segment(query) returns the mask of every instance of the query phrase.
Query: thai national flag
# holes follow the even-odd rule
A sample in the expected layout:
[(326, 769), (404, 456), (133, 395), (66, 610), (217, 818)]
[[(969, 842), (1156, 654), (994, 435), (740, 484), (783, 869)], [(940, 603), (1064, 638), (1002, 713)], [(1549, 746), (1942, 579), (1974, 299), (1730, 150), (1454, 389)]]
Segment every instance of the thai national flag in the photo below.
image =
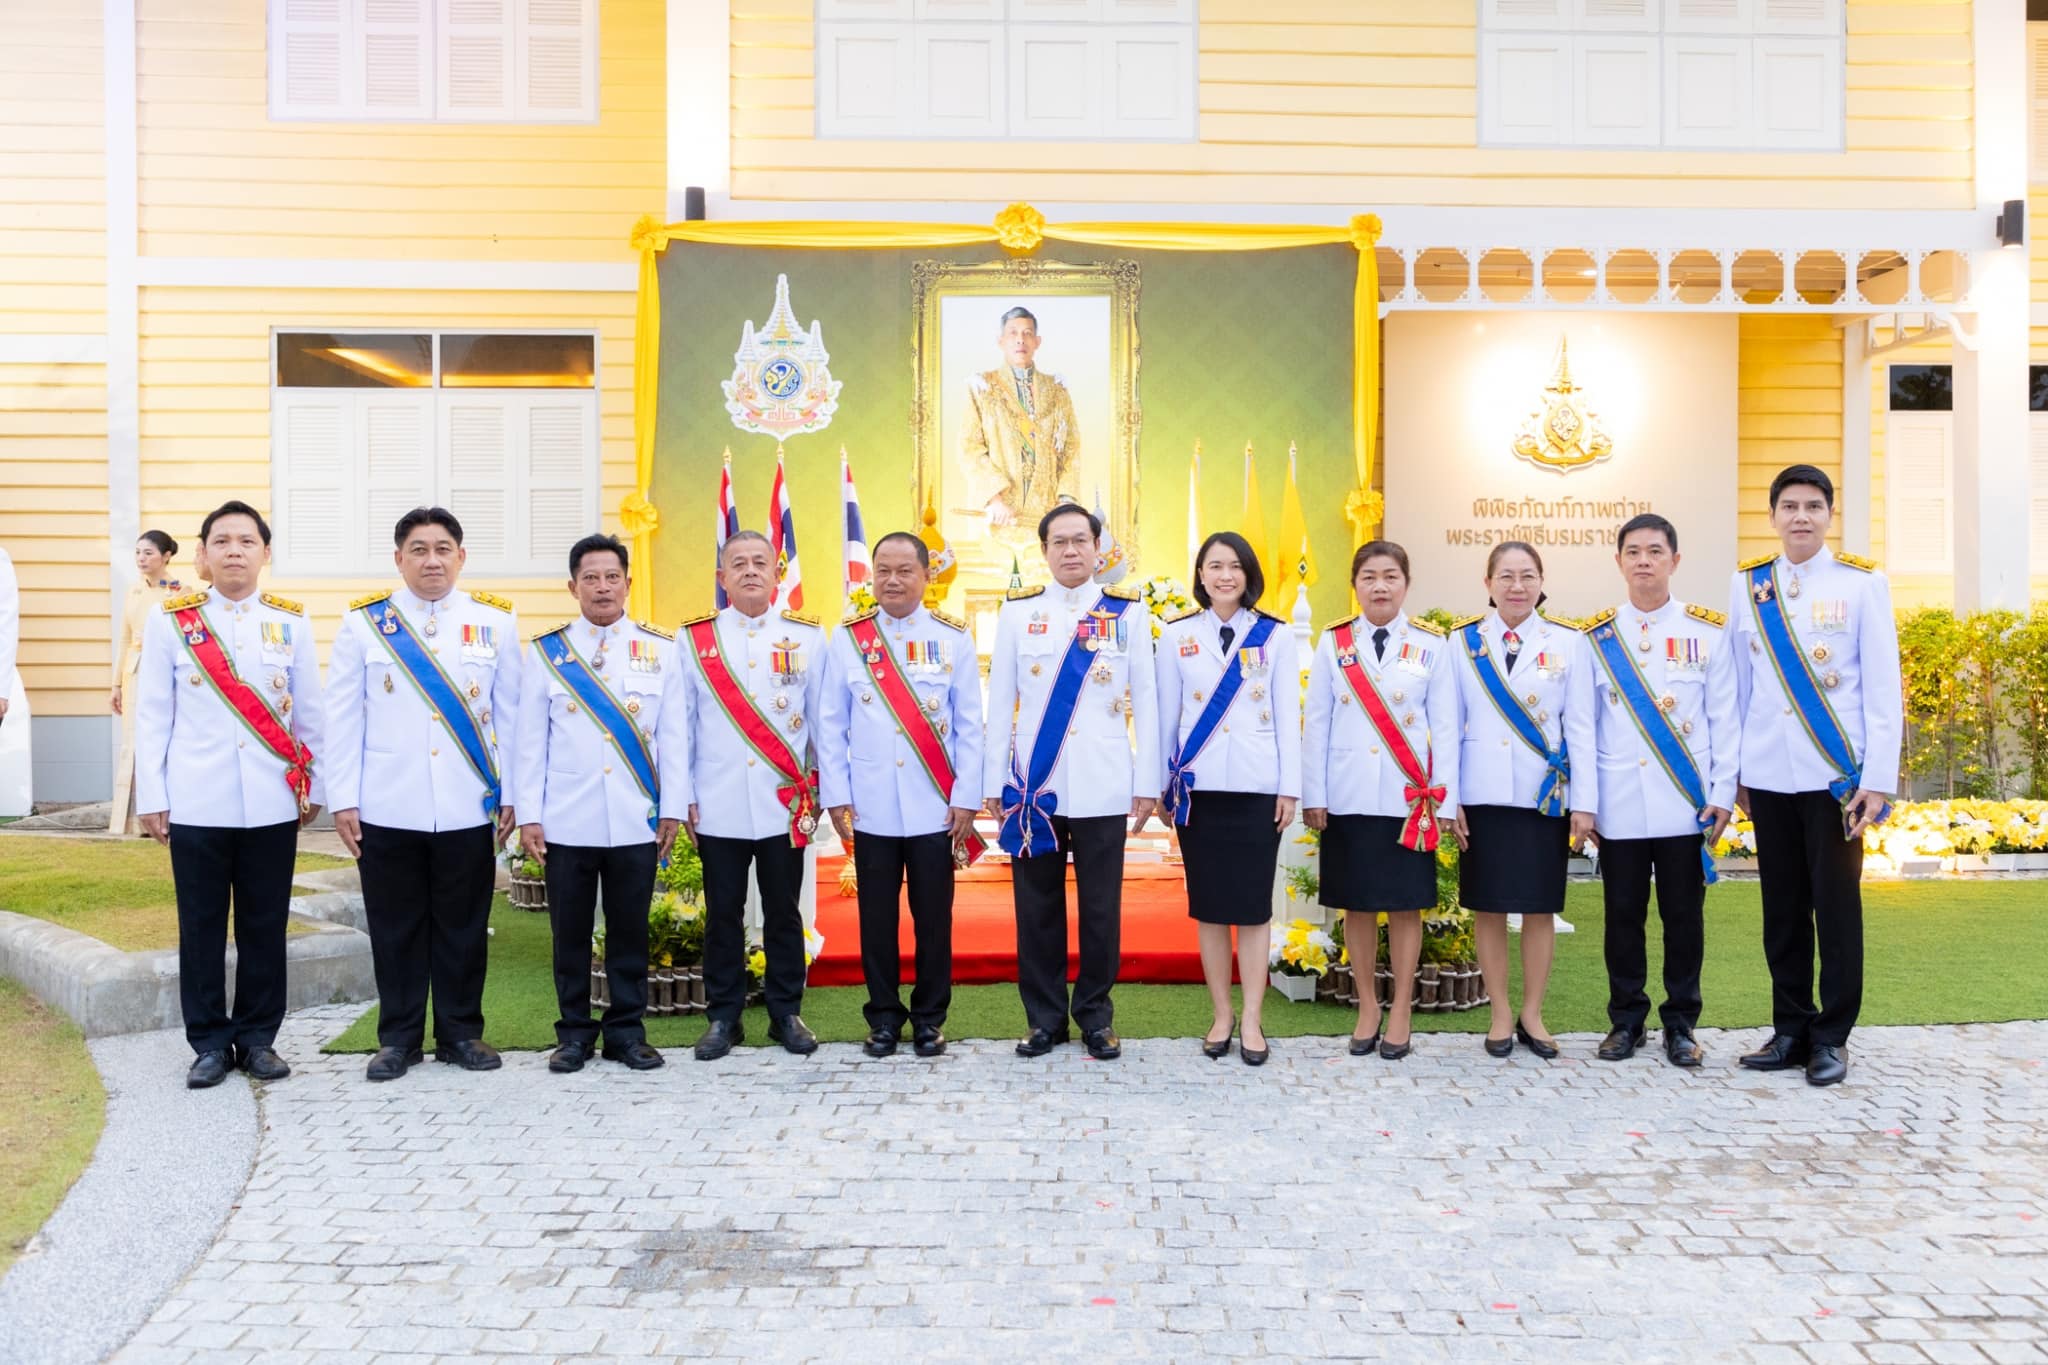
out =
[(842, 447), (842, 500), (844, 517), (843, 586), (849, 597), (856, 586), (867, 583), (871, 579), (872, 568), (854, 482), (846, 453)]
[(793, 513), (788, 495), (783, 460), (779, 452), (777, 469), (772, 491), (769, 534), (780, 577), (775, 606), (800, 612), (803, 605), (802, 581)]
[[(723, 546), (740, 528), (733, 496), (729, 453), (726, 458), (716, 510), (714, 566), (722, 562)], [(729, 598), (714, 576), (714, 591), (715, 607), (722, 609), (729, 605)]]

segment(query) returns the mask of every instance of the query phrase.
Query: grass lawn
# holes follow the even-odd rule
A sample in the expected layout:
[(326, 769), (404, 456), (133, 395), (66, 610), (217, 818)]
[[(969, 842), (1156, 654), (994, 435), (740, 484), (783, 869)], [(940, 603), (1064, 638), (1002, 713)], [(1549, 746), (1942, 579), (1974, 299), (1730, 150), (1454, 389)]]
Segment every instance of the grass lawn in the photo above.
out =
[(11, 1265), (87, 1164), (104, 1124), (105, 1094), (78, 1028), (10, 981), (0, 980), (0, 1034), (9, 1040), (0, 1054), (0, 1149), (9, 1155), (0, 1165), (0, 1274)]
[[(0, 909), (50, 921), (88, 935), (126, 952), (175, 947), (178, 937), (168, 849), (148, 839), (88, 839), (60, 836), (12, 835), (0, 837)], [(313, 853), (299, 853), (296, 868), (303, 873), (349, 866), (351, 860)], [(294, 920), (294, 932), (306, 931)]]
[[(1861, 1022), (1874, 1025), (1997, 1021), (2048, 1016), (2048, 997), (2039, 984), (2048, 974), (2048, 881), (1946, 881), (1866, 886), (1866, 990)], [(501, 896), (494, 911), (490, 969), (484, 1000), (487, 1039), (504, 1049), (545, 1049), (554, 1046), (549, 927), (545, 916), (510, 909)], [(1729, 881), (1709, 890), (1703, 1027), (1755, 1027), (1769, 1024), (1769, 985), (1760, 943), (1760, 891), (1754, 881)], [(1573, 884), (1566, 911), (1579, 932), (1560, 937), (1544, 1019), (1557, 1032), (1606, 1031), (1601, 896), (1597, 884)], [(1122, 985), (1116, 989), (1117, 1028), (1125, 1037), (1192, 1037), (1209, 1027), (1207, 993), (1200, 985)], [(953, 1038), (1006, 1038), (1022, 1034), (1024, 1022), (1013, 985), (956, 988), (947, 1033)], [(865, 1036), (860, 988), (823, 988), (807, 993), (803, 1017), (825, 1041), (857, 1041)], [(1269, 991), (1264, 1020), (1272, 1037), (1349, 1033), (1354, 1014), (1329, 1004), (1294, 1004)], [(705, 1027), (701, 1016), (649, 1018), (649, 1041), (666, 1048), (691, 1043)], [(1414, 1016), (1418, 1031), (1483, 1032), (1489, 1011)], [(337, 1052), (374, 1050), (376, 1013), (373, 1008), (328, 1046)], [(754, 1008), (744, 1020), (750, 1044), (766, 1043), (766, 1014)], [(1654, 979), (1661, 959), (1661, 942), (1653, 910), (1650, 959)]]

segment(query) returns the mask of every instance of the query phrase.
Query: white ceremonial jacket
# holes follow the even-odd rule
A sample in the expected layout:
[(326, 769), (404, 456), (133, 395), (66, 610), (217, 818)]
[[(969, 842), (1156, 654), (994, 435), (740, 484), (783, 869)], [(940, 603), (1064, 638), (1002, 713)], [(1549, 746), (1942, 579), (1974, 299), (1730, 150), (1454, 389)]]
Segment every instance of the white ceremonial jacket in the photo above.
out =
[[(1599, 809), (1597, 773), (1587, 770), (1597, 764), (1592, 689), (1594, 663), (1577, 628), (1532, 613), (1517, 629), (1521, 646), (1513, 672), (1506, 671), (1505, 626), (1496, 609), (1479, 618), (1483, 642), (1511, 692), (1526, 703), (1551, 747), (1563, 741), (1573, 774), (1565, 800), (1570, 811), (1593, 813)], [(1462, 806), (1489, 805), (1534, 808), (1548, 771), (1547, 762), (1516, 735), (1484, 688), (1465, 649), (1463, 626), (1452, 629), (1449, 639), (1456, 655), (1462, 738), (1459, 762), (1460, 802)]]
[[(1861, 787), (1886, 794), (1898, 793), (1903, 701), (1896, 625), (1887, 577), (1868, 561), (1853, 561), (1824, 547), (1801, 566), (1774, 555), (1775, 593), (1785, 609), (1793, 637), (1807, 659), (1862, 768)], [(1737, 570), (1731, 584), (1728, 635), (1735, 662), (1741, 723), (1740, 778), (1746, 787), (1783, 793), (1825, 790), (1840, 775), (1809, 736), (1759, 636), (1747, 571)]]
[[(1265, 793), (1298, 798), (1302, 790), (1299, 669), (1292, 629), (1283, 621), (1276, 621), (1257, 661), (1245, 656), (1243, 680), (1228, 710), (1199, 755), (1191, 757), (1195, 791)], [(1169, 773), (1172, 757), (1193, 730), (1231, 657), (1242, 655), (1244, 639), (1262, 614), (1241, 607), (1227, 623), (1207, 608), (1166, 623), (1155, 645), (1156, 686), (1160, 724), (1160, 756)], [(1235, 630), (1231, 648), (1224, 652), (1219, 633), (1225, 623)]]
[[(1122, 613), (1123, 631), (1092, 654), (1063, 750), (1046, 785), (1057, 795), (1056, 816), (1093, 817), (1127, 814), (1134, 798), (1157, 799), (1165, 786), (1155, 694), (1154, 650), (1150, 615), (1143, 602), (1131, 599)], [(988, 684), (988, 734), (984, 754), (984, 795), (997, 798), (1011, 778), (1013, 753), (1018, 773), (1025, 771), (1062, 657), (1105, 590), (1091, 582), (1071, 589), (1055, 585), (1024, 590), (1005, 601), (999, 613)]]
[[(1410, 809), (1404, 793), (1407, 781), (1336, 662), (1335, 627), (1325, 629), (1311, 659), (1304, 740), (1304, 805), (1337, 814), (1406, 817)], [(1431, 767), (1434, 784), (1446, 789), (1437, 811), (1445, 822), (1455, 817), (1459, 796), (1460, 722), (1456, 670), (1464, 667), (1455, 645), (1434, 625), (1403, 616), (1389, 623), (1384, 660), (1375, 657), (1371, 623), (1361, 614), (1352, 621), (1360, 665), (1369, 674), (1418, 759)]]
[[(682, 687), (690, 732), (691, 800), (698, 808), (697, 833), (751, 840), (790, 836), (791, 817), (786, 803), (776, 794), (785, 781), (756, 754), (712, 692), (683, 632), (676, 641), (682, 653)], [(808, 618), (771, 608), (759, 618), (749, 618), (733, 605), (716, 613), (715, 626), (719, 649), (733, 675), (806, 766), (815, 766), (816, 731), (826, 663), (826, 633)], [(783, 656), (784, 670), (775, 669), (777, 654)]]
[(830, 641), (819, 704), (819, 742), (822, 801), (827, 808), (851, 805), (855, 830), (891, 838), (936, 833), (947, 828), (950, 806), (978, 811), (982, 803), (983, 727), (979, 665), (972, 638), (964, 625), (919, 606), (902, 619), (880, 609), (871, 614), (890, 653), (887, 665), (907, 680), (940, 737), (955, 775), (949, 791), (938, 790), (884, 699), (847, 623), (840, 624)]
[(353, 602), (340, 623), (330, 657), (325, 693), (327, 712), (327, 795), (336, 810), (358, 809), (362, 822), (380, 827), (428, 832), (471, 828), (491, 821), (483, 806), (484, 786), (439, 710), (429, 705), (390, 647), (398, 622), (384, 625), (387, 610), (403, 621), (434, 657), (476, 719), (500, 778), (500, 803), (508, 806), (510, 744), (517, 732), (522, 647), (511, 602), (455, 588), (431, 604), (404, 588)]
[(1647, 614), (1627, 604), (1587, 619), (1587, 647), (1595, 680), (1599, 837), (1619, 839), (1655, 838), (1699, 834), (1698, 810), (1673, 781), (1635, 721), (1589, 634), (1610, 617), (1622, 646), (1640, 667), (1651, 699), (1670, 699), (1666, 714), (1698, 770), (1707, 805), (1733, 810), (1740, 737), (1734, 660), (1721, 613), (1673, 600)]
[[(298, 820), (299, 801), (285, 780), (286, 765), (217, 695), (190, 654), (171, 609), (198, 594), (174, 595), (147, 619), (136, 681), (136, 807), (138, 815), (168, 811), (172, 824), (252, 828)], [(312, 626), (299, 605), (269, 593), (253, 593), (236, 603), (209, 586), (199, 611), (239, 676), (257, 690), (314, 756), (309, 805), (325, 805), (323, 706)]]

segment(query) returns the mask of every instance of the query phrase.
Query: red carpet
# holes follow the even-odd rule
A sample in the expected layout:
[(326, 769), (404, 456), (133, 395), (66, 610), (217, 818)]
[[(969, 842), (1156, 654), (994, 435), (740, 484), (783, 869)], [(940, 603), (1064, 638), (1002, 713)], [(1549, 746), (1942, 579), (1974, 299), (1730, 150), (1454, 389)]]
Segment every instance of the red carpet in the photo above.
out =
[[(1155, 863), (1129, 863), (1123, 888), (1120, 980), (1127, 982), (1181, 983), (1202, 981), (1194, 922), (1188, 917), (1181, 866)], [(956, 888), (953, 943), (955, 984), (999, 983), (1016, 981), (1016, 937), (1009, 864), (980, 865), (961, 875)], [(810, 984), (823, 986), (862, 985), (857, 907), (854, 898), (839, 895), (838, 879), (843, 856), (819, 857), (817, 864), (817, 929), (825, 938), (825, 949), (809, 971)], [(913, 978), (913, 937), (907, 906), (901, 912), (899, 933), (905, 982)], [(1072, 869), (1069, 873), (1068, 979), (1074, 975), (1078, 939), (1072, 906)]]

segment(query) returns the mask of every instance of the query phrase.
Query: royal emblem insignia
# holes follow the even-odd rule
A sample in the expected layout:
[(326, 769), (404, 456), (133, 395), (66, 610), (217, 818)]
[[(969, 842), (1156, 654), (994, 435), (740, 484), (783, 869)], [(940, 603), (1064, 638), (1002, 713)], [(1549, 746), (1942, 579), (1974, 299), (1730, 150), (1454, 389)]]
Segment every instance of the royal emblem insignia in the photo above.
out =
[(1540, 467), (1564, 473), (1609, 459), (1613, 451), (1612, 439), (1598, 426), (1597, 415), (1587, 406), (1582, 391), (1574, 385), (1569, 369), (1567, 341), (1561, 336), (1556, 367), (1550, 383), (1544, 388), (1543, 410), (1531, 413), (1513, 441), (1514, 454)]
[(800, 327), (791, 308), (787, 276), (778, 274), (773, 309), (762, 327), (756, 329), (750, 319), (745, 323), (732, 377), (722, 384), (727, 409), (736, 428), (777, 438), (822, 430), (831, 423), (842, 384), (831, 377), (820, 323), (815, 320), (808, 331)]

